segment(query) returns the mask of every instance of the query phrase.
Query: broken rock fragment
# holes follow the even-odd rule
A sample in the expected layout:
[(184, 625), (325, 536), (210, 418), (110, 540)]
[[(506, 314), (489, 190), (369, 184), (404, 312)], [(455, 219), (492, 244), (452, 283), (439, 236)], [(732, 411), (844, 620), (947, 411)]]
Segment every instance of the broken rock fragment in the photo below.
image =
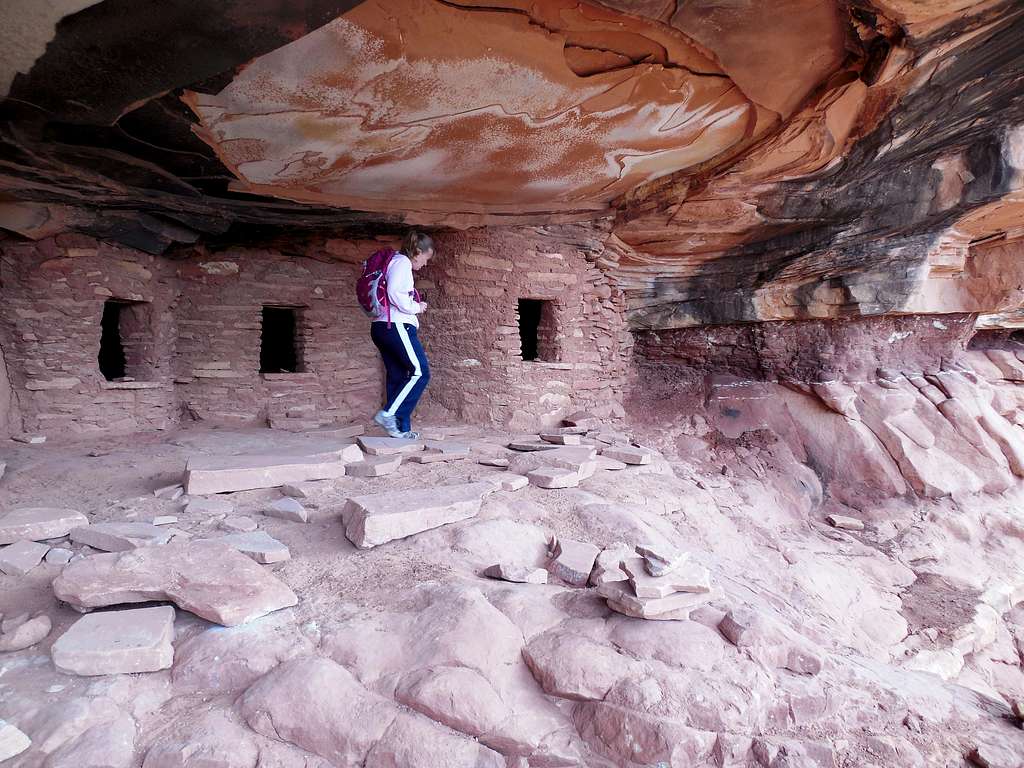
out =
[(500, 563), (484, 568), (483, 575), (492, 578), (518, 583), (542, 584), (547, 583), (548, 572), (541, 568), (530, 567), (505, 563)]
[(176, 483), (174, 484), (158, 488), (153, 492), (155, 497), (173, 501), (178, 499), (185, 493), (182, 483)]
[(32, 742), (24, 733), (14, 726), (4, 720), (0, 720), (0, 763), (22, 753), (30, 747)]
[(45, 562), (52, 565), (66, 565), (71, 559), (73, 555), (72, 550), (55, 546), (48, 551), (44, 558)]
[(0, 652), (10, 652), (22, 650), (36, 644), (48, 636), (52, 628), (51, 620), (47, 615), (42, 614), (25, 621), (5, 631), (0, 637)]
[(0, 549), (0, 572), (10, 575), (23, 576), (39, 564), (50, 548), (48, 545), (29, 541), (19, 541)]
[(628, 581), (616, 581), (598, 585), (598, 594), (605, 598), (609, 607), (619, 613), (636, 618), (651, 619), (687, 619), (691, 611), (707, 602), (707, 595), (677, 592), (662, 598), (639, 598)]
[(190, 500), (185, 506), (183, 510), (185, 514), (192, 515), (209, 516), (221, 514), (231, 514), (234, 510), (234, 505), (229, 499), (225, 498), (212, 497), (210, 498), (195, 498)]
[(509, 492), (517, 491), (529, 485), (529, 478), (518, 474), (512, 474), (501, 478), (500, 483), (501, 490)]
[(597, 558), (589, 579), (589, 585), (594, 586), (613, 581), (624, 581), (629, 578), (620, 566), (622, 560), (631, 556), (633, 550), (627, 545), (623, 543), (615, 543), (601, 551)]
[(574, 427), (583, 428), (589, 430), (601, 428), (603, 422), (600, 418), (591, 413), (583, 411), (578, 411), (563, 419), (563, 424), (568, 427)]
[(289, 497), (284, 497), (269, 504), (264, 510), (264, 514), (268, 516), (295, 522), (308, 522), (308, 511), (296, 499)]
[(338, 455), (297, 456), (258, 455), (219, 457), (196, 456), (189, 459), (186, 466), (185, 490), (191, 495), (223, 493), (274, 487), (313, 480), (336, 479), (345, 475), (345, 464)]
[(98, 523), (73, 529), (70, 534), (71, 540), (76, 543), (87, 545), (96, 549), (108, 552), (122, 552), (144, 547), (149, 547), (167, 544), (173, 536), (169, 530), (148, 523), (128, 522)]
[(364, 460), (347, 464), (347, 474), (353, 477), (374, 477), (387, 475), (397, 470), (401, 465), (403, 458), (401, 454), (394, 455), (367, 456)]
[(9, 544), (20, 540), (39, 541), (65, 536), (74, 528), (89, 524), (88, 518), (78, 511), (62, 508), (21, 508), (8, 513), (0, 518), (0, 544)]
[(258, 529), (258, 524), (254, 519), (246, 516), (232, 516), (226, 518), (220, 522), (220, 528), (228, 531), (241, 533), (254, 531)]
[(453, 453), (449, 453), (433, 450), (426, 450), (426, 451), (410, 455), (408, 460), (414, 463), (424, 464), (444, 462), (452, 462), (466, 459), (466, 454)]
[(80, 610), (120, 604), (167, 600), (210, 621), (227, 626), (241, 624), (277, 610), (295, 605), (299, 601), (291, 589), (272, 574), (244, 555), (219, 542), (205, 540), (180, 543), (173, 542), (164, 546), (139, 549), (128, 552), (97, 555), (69, 564), (54, 581), (53, 588), (57, 598)]
[(647, 572), (652, 576), (659, 577), (670, 573), (688, 561), (690, 554), (665, 547), (649, 544), (643, 544), (636, 547), (636, 553), (643, 558)]
[(222, 542), (255, 560), (257, 563), (268, 564), (290, 560), (290, 552), (287, 546), (272, 537), (263, 531), (255, 531), (253, 532), (241, 532), (222, 537), (218, 541)]
[(540, 438), (545, 442), (551, 443), (555, 445), (581, 445), (581, 436), (577, 434), (565, 433), (559, 433), (557, 434), (541, 434)]
[(865, 525), (863, 521), (856, 518), (840, 515), (831, 514), (826, 517), (826, 521), (833, 527), (846, 530), (861, 531), (865, 530)]
[(580, 472), (576, 470), (559, 467), (541, 467), (528, 473), (527, 477), (531, 485), (547, 489), (557, 489), (577, 487), (580, 482)]
[(173, 661), (173, 633), (174, 609), (170, 605), (145, 608), (96, 612), (80, 618), (53, 644), (51, 652), (55, 666), (64, 672), (86, 676), (146, 672), (170, 668)]
[(614, 445), (610, 445), (602, 449), (601, 454), (607, 458), (620, 461), (628, 465), (641, 465), (650, 464), (654, 455), (652, 451), (645, 449), (632, 446)]
[(357, 547), (365, 549), (447, 524), (475, 516), (479, 511), (482, 499), (495, 489), (491, 483), (479, 482), (404, 491), (400, 493), (393, 492), (349, 498), (342, 511), (346, 535)]
[(360, 436), (357, 441), (364, 452), (370, 455), (377, 456), (412, 453), (424, 450), (424, 443), (418, 440), (386, 437), (374, 437)]
[(647, 572), (645, 560), (640, 557), (624, 558), (620, 566), (627, 575), (637, 597), (642, 598), (663, 598), (678, 592), (705, 593), (710, 591), (710, 575), (708, 569), (696, 564), (688, 564), (675, 568), (669, 573), (663, 576), (652, 576)]
[(588, 543), (566, 538), (554, 538), (549, 549), (551, 558), (546, 569), (553, 575), (565, 582), (577, 586), (586, 586), (590, 577), (595, 561), (600, 551), (598, 547)]

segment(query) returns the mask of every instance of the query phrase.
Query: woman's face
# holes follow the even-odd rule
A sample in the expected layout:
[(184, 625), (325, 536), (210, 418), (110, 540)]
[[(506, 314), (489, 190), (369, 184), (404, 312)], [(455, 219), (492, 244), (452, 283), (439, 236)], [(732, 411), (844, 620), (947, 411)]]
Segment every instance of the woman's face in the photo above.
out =
[(433, 247), (424, 252), (422, 251), (417, 252), (416, 256), (411, 259), (413, 270), (418, 270), (426, 266), (434, 254)]

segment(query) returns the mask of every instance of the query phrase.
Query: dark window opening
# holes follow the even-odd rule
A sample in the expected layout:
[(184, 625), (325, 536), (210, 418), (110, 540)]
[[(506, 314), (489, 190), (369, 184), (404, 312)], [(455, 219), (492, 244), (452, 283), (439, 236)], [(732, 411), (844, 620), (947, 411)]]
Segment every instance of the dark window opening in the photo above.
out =
[(126, 358), (120, 330), (121, 313), (126, 304), (120, 302), (105, 301), (101, 323), (101, 338), (98, 359), (99, 369), (107, 381), (123, 378), (126, 374)]
[(518, 312), (522, 360), (527, 361), (539, 361), (556, 362), (558, 357), (557, 342), (558, 335), (553, 301), (530, 299), (519, 299)]
[(260, 360), (260, 373), (290, 373), (301, 372), (301, 360), (297, 344), (297, 309), (293, 307), (283, 307), (265, 306), (262, 310), (262, 322)]
[(105, 300), (101, 321), (101, 332), (98, 368), (107, 381), (128, 380), (146, 380), (152, 377), (154, 366), (154, 333), (151, 306), (148, 302), (138, 302), (116, 299)]

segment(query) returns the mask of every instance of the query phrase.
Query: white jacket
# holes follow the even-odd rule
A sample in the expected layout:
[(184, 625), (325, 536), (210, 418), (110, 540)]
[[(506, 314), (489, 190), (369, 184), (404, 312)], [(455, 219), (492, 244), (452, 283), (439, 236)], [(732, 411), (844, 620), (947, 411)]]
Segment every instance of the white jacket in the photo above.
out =
[[(417, 316), (422, 310), (421, 303), (415, 300), (413, 271), (411, 261), (405, 254), (397, 253), (392, 257), (387, 270), (388, 299), (390, 303), (390, 322), (395, 323), (404, 323), (418, 327), (419, 323)], [(389, 321), (386, 311), (382, 316), (375, 317), (374, 321)]]

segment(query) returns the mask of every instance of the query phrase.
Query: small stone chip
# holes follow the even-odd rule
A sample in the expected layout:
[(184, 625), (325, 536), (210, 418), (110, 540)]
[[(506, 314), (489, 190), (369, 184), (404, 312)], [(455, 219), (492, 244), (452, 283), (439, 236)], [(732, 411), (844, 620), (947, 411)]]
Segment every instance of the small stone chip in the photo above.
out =
[(826, 516), (826, 521), (833, 527), (845, 530), (860, 531), (865, 530), (865, 525), (863, 521), (856, 518), (834, 514)]
[(478, 461), (480, 465), (484, 466), (507, 469), (509, 465), (508, 459), (500, 458), (485, 458)]
[(31, 745), (31, 740), (24, 733), (14, 726), (4, 720), (0, 720), (0, 762), (7, 760), (20, 754), (27, 750)]
[(581, 437), (577, 434), (541, 434), (540, 437), (543, 441), (557, 445), (581, 445)]
[(49, 545), (28, 541), (19, 541), (0, 549), (0, 571), (9, 575), (23, 576), (38, 565), (50, 549)]
[(258, 524), (253, 518), (245, 516), (230, 516), (220, 522), (220, 528), (229, 531), (242, 533), (256, 531), (258, 528)]
[(576, 487), (580, 484), (580, 471), (561, 467), (541, 467), (527, 474), (530, 484), (541, 488), (550, 489), (558, 489)]
[(171, 500), (176, 500), (184, 494), (184, 487), (179, 483), (159, 488), (153, 491), (154, 497)]
[(500, 479), (500, 486), (501, 490), (509, 492), (517, 491), (529, 485), (529, 478), (522, 475), (509, 475)]
[(547, 566), (547, 570), (553, 575), (566, 582), (578, 586), (587, 586), (596, 559), (600, 551), (599, 548), (589, 543), (571, 539), (555, 538), (550, 545), (551, 559)]
[(545, 569), (502, 563), (498, 563), (487, 568), (483, 571), (483, 575), (492, 578), (518, 583), (543, 584), (547, 583), (548, 573)]
[(152, 523), (154, 526), (158, 526), (174, 524), (178, 522), (178, 516), (164, 515), (153, 518)]
[(402, 463), (402, 455), (388, 455), (384, 456), (367, 456), (365, 460), (347, 464), (346, 469), (347, 474), (352, 477), (374, 477), (383, 476), (396, 471)]
[(685, 563), (689, 557), (689, 553), (651, 544), (636, 545), (635, 552), (645, 560), (646, 570), (651, 576), (658, 577), (667, 575)]
[(284, 497), (273, 502), (264, 510), (264, 514), (268, 516), (291, 521), (304, 523), (308, 522), (308, 511), (296, 500), (289, 497)]

